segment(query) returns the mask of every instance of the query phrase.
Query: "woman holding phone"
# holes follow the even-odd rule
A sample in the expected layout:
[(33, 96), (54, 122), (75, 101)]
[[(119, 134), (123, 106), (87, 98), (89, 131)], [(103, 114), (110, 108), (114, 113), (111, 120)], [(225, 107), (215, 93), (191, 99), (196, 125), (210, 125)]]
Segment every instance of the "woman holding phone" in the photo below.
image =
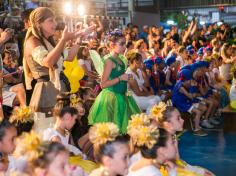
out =
[(56, 45), (53, 38), (55, 34), (57, 26), (53, 12), (49, 8), (43, 7), (39, 7), (32, 12), (30, 16), (30, 27), (27, 32), (25, 40), (24, 49), (24, 60), (23, 58), (25, 76), (26, 82), (26, 88), (29, 89), (31, 88), (31, 81), (33, 77), (37, 81), (31, 99), (30, 106), (34, 111), (39, 112), (50, 113), (56, 102), (56, 96), (60, 90), (63, 90), (62, 81), (60, 81), (60, 72), (62, 72), (63, 60), (72, 61), (78, 50), (79, 46), (77, 45), (72, 46), (69, 51), (66, 51), (65, 48), (67, 42), (75, 39), (88, 31), (84, 30), (83, 32), (79, 31), (72, 32), (68, 32), (67, 28), (66, 26), (63, 32), (61, 38)]

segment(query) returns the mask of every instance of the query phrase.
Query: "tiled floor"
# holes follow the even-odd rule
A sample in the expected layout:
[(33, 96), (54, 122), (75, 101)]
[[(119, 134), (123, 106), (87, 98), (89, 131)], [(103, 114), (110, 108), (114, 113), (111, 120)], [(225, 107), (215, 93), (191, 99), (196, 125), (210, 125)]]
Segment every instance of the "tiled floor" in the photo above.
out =
[(236, 176), (236, 133), (225, 133), (221, 130), (216, 131), (208, 131), (209, 136), (203, 137), (193, 136), (190, 132), (185, 132), (180, 139), (179, 144), (180, 154), (181, 158), (190, 164), (204, 167), (210, 170), (218, 176)]

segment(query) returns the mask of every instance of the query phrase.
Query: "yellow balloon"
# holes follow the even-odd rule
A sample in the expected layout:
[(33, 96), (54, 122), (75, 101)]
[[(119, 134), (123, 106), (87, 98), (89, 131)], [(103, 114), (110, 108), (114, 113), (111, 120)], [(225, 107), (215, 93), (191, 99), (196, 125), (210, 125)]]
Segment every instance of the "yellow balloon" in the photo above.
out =
[(76, 57), (75, 57), (73, 61), (72, 62), (66, 61), (65, 60), (63, 64), (64, 68), (64, 72), (67, 77), (69, 77), (69, 76), (74, 68), (78, 67), (78, 61)]
[(84, 71), (81, 66), (79, 66), (78, 62), (78, 58), (77, 60), (76, 56), (72, 62), (64, 61), (64, 73), (68, 79), (70, 83), (71, 89), (71, 93), (74, 93), (78, 91), (80, 87), (79, 79), (80, 81), (84, 76)]
[(232, 100), (230, 103), (231, 107), (234, 109), (236, 109), (236, 100)]
[(70, 76), (74, 79), (81, 80), (84, 76), (84, 71), (82, 67), (78, 66), (76, 67), (72, 70), (72, 71)]
[(71, 83), (70, 81), (71, 93), (75, 93), (79, 90), (80, 86), (80, 85), (79, 81), (74, 82), (73, 80)]

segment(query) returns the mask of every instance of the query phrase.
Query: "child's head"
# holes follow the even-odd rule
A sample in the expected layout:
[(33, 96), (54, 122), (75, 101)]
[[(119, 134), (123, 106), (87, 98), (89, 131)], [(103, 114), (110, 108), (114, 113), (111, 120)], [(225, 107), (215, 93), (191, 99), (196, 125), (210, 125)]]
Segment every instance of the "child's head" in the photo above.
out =
[(67, 175), (69, 166), (68, 162), (69, 156), (69, 154), (65, 147), (60, 143), (54, 142), (45, 142), (40, 145), (39, 150), (40, 156), (34, 161), (35, 171), (37, 172), (38, 168), (43, 173), (47, 173), (47, 175), (54, 176), (63, 176)]
[(103, 57), (109, 53), (107, 47), (106, 46), (102, 46), (97, 49), (99, 50), (97, 50), (100, 56)]
[(141, 66), (142, 62), (142, 58), (141, 54), (138, 53), (134, 51), (129, 51), (131, 52), (128, 52), (126, 56), (129, 62), (129, 66), (130, 65), (136, 68), (141, 68), (142, 64)]
[(101, 124), (97, 124), (90, 128), (89, 135), (90, 139), (94, 146), (94, 155), (97, 161), (103, 165), (111, 175), (125, 175), (128, 173), (129, 157), (129, 147), (127, 138), (119, 135), (119, 131), (118, 127), (114, 124), (110, 123), (99, 123)]
[(90, 100), (88, 99), (95, 98), (94, 96), (93, 89), (89, 87), (81, 87), (79, 91), (81, 97), (83, 101)]
[(141, 153), (144, 158), (157, 160), (163, 162), (170, 160), (172, 160), (176, 158), (176, 154), (177, 154), (176, 148), (174, 144), (174, 139), (173, 135), (172, 135), (165, 130), (163, 129), (159, 129), (159, 136), (156, 140), (156, 143), (150, 147), (144, 146), (140, 147)]
[(155, 60), (155, 64), (158, 70), (163, 70), (165, 66), (165, 64), (162, 58), (158, 57), (156, 57)]
[(88, 47), (84, 46), (81, 46), (78, 51), (77, 56), (78, 59), (87, 59), (89, 55), (89, 52)]
[(58, 118), (59, 121), (60, 119), (62, 127), (66, 129), (67, 130), (71, 130), (75, 123), (78, 115), (78, 110), (76, 108), (67, 106), (65, 107), (63, 107), (60, 112)]
[(183, 82), (183, 86), (187, 88), (191, 86), (191, 81), (193, 77), (193, 74), (191, 70), (187, 69), (183, 69), (181, 70), (180, 70), (179, 74), (178, 72), (179, 80), (181, 80)]
[(178, 49), (178, 54), (183, 58), (181, 59), (186, 60), (188, 56), (188, 52), (184, 46), (180, 46)]
[(3, 60), (3, 64), (6, 65), (10, 65), (11, 64), (13, 60), (11, 52), (7, 50), (5, 50), (2, 55)]
[(144, 51), (142, 50), (144, 50), (146, 46), (145, 47), (145, 43), (143, 39), (141, 39), (137, 41), (136, 40), (134, 48), (138, 50)]
[(167, 132), (166, 130), (162, 129), (158, 129), (157, 126), (152, 124), (151, 120), (148, 116), (141, 114), (137, 115), (135, 115), (131, 117), (131, 119), (127, 128), (127, 132), (130, 136), (130, 140), (134, 148), (139, 148), (143, 157), (149, 159), (156, 159), (160, 161), (161, 162), (165, 162), (166, 160), (170, 160), (175, 158), (176, 154), (176, 149), (174, 145), (173, 135)]
[(212, 48), (209, 46), (205, 48), (206, 56), (211, 56), (212, 54)]
[(176, 56), (174, 55), (170, 55), (172, 56), (168, 56), (165, 60), (166, 65), (170, 67), (170, 69), (175, 69), (176, 67)]
[(57, 101), (55, 107), (54, 105), (53, 113), (54, 117), (58, 117), (60, 112), (62, 108), (66, 106), (70, 106), (70, 93), (68, 92), (63, 92), (57, 95)]
[(123, 54), (126, 48), (125, 44), (126, 44), (125, 38), (121, 31), (117, 29), (117, 30), (114, 31), (110, 33), (109, 38), (109, 46), (111, 51), (117, 54)]
[[(184, 121), (181, 117), (180, 112), (175, 107), (171, 106), (165, 106), (164, 110), (159, 113), (161, 114), (157, 116), (157, 119), (154, 117), (157, 121), (158, 126), (160, 126), (162, 128), (166, 129), (169, 133), (174, 134), (177, 132), (182, 131), (183, 131), (183, 127)], [(154, 109), (155, 107), (155, 106), (153, 107)], [(158, 107), (158, 106), (156, 107), (157, 109)]]
[(131, 50), (134, 49), (134, 45), (133, 41), (128, 41), (126, 45), (127, 50)]
[(0, 152), (6, 154), (10, 154), (14, 151), (16, 146), (15, 144), (15, 140), (17, 136), (17, 131), (13, 124), (12, 124), (7, 120), (4, 119), (0, 124)]
[(54, 112), (54, 117), (58, 117), (63, 107), (70, 106), (76, 108), (78, 111), (78, 119), (82, 117), (83, 115), (84, 117), (85, 112), (83, 103), (79, 96), (76, 94), (72, 94), (68, 92), (62, 92), (64, 93), (60, 93), (57, 97), (57, 102), (54, 108), (53, 114)]

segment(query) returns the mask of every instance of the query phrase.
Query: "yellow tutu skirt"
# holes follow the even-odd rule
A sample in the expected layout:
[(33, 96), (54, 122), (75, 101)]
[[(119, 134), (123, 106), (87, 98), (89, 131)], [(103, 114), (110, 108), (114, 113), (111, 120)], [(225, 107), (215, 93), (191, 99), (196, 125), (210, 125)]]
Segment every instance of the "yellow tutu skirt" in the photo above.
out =
[(82, 168), (86, 173), (90, 174), (93, 170), (98, 168), (99, 166), (99, 165), (93, 162), (88, 160), (84, 160), (81, 156), (71, 156), (69, 159), (69, 163), (72, 165), (78, 166)]
[[(177, 166), (176, 170), (177, 176), (201, 176), (195, 173), (185, 169), (186, 168), (182, 168)], [(163, 176), (168, 176), (168, 171), (162, 166), (160, 169), (160, 171), (162, 175)]]
[[(204, 174), (200, 174), (188, 169), (187, 166), (188, 164), (184, 161), (180, 159), (178, 159), (177, 161), (176, 159), (176, 163), (177, 171), (176, 169), (177, 173), (177, 176), (204, 176)], [(213, 176), (216, 176), (213, 173), (206, 169), (198, 166), (193, 166), (196, 168), (198, 168), (205, 171), (206, 172), (207, 172)]]

